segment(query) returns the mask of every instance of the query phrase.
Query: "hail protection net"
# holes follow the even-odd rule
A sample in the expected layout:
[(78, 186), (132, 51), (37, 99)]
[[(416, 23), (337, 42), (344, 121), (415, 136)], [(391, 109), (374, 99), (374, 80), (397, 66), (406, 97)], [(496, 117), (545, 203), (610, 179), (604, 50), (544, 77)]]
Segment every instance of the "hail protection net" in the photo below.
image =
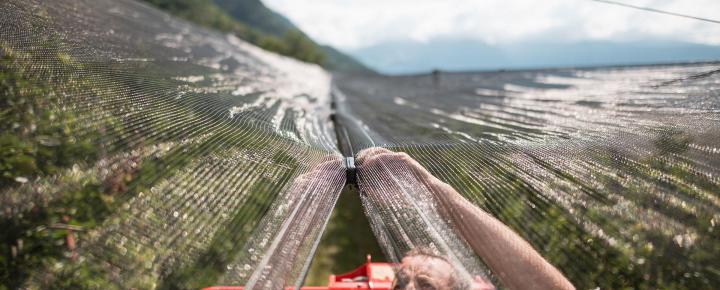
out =
[(181, 288), (195, 289), (220, 284), (275, 288), (300, 283), (309, 257), (345, 181), (330, 122), (330, 75), (320, 68), (262, 51), (236, 38), (200, 29), (141, 3), (111, 0), (13, 1), (0, 2), (0, 91), (2, 95), (2, 197), (3, 283), (10, 288), (25, 287), (48, 289), (67, 288), (122, 289)]
[[(446, 194), (442, 183), (447, 183), (476, 206), (493, 215), (524, 238), (579, 289), (618, 289), (627, 287), (657, 289), (710, 289), (720, 284), (720, 273), (717, 258), (720, 254), (720, 100), (720, 67), (718, 63), (688, 65), (470, 73), (439, 73), (416, 76), (337, 76), (335, 80), (338, 112), (345, 114), (340, 120), (355, 150), (377, 146), (408, 154), (435, 177), (422, 176), (402, 155), (373, 151), (360, 154), (358, 183), (369, 220), (388, 257), (398, 260), (408, 250), (420, 246), (438, 251), (471, 274), (488, 273), (452, 230), (473, 227), (461, 218), (449, 221), (436, 200), (438, 194)], [(492, 251), (499, 241), (489, 236), (479, 250)], [(522, 277), (528, 273), (510, 272), (509, 276)], [(385, 158), (371, 158), (385, 154)]]
[[(2, 283), (7, 288), (194, 289), (220, 284), (272, 289), (301, 285), (318, 241), (347, 176), (340, 153), (357, 157), (357, 181), (367, 218), (388, 259), (398, 262), (409, 249), (423, 248), (445, 257), (465, 280), (478, 276), (503, 286), (459, 230), (474, 226), (447, 219), (449, 209), (437, 200), (444, 187), (453, 187), (466, 203), (492, 215), (514, 230), (580, 289), (648, 288), (707, 289), (720, 284), (720, 119), (720, 63), (662, 66), (469, 73), (441, 73), (413, 76), (331, 74), (318, 67), (271, 54), (234, 37), (201, 29), (140, 3), (127, 0), (7, 0), (0, 3), (0, 132)], [(495, 240), (488, 238), (484, 243), (491, 249)]]

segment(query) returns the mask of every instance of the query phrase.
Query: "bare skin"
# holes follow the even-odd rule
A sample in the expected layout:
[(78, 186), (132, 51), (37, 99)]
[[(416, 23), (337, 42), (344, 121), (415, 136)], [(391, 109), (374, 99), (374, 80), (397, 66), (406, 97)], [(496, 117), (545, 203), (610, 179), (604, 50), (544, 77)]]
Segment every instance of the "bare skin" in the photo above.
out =
[(428, 256), (416, 255), (414, 256), (408, 256), (402, 259), (400, 266), (396, 274), (395, 280), (393, 284), (393, 290), (430, 290), (453, 289), (452, 283), (454, 273), (451, 265), (447, 262), (439, 258)]
[(374, 147), (359, 152), (357, 160), (361, 170), (371, 170), (379, 174), (393, 175), (392, 171), (387, 166), (392, 164), (394, 169), (400, 167), (412, 171), (418, 183), (416, 186), (424, 186), (432, 193), (437, 202), (439, 213), (454, 224), (458, 232), (468, 243), (471, 247), (485, 262), (498, 277), (502, 284), (511, 290), (540, 289), (575, 289), (573, 285), (553, 266), (549, 263), (526, 241), (501, 222), (462, 197), (454, 188), (438, 179), (431, 174), (415, 160), (405, 153), (396, 153), (383, 148)]

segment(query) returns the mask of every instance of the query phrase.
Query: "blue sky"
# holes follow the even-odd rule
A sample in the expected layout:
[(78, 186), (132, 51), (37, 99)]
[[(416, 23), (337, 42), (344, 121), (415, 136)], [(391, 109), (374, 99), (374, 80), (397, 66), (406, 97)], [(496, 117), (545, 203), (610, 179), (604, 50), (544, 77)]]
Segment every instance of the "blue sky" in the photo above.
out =
[[(573, 41), (592, 40), (609, 40), (616, 41), (646, 39), (662, 39), (705, 44), (720, 45), (720, 25), (636, 10), (584, 0), (352, 0), (263, 0), (268, 6), (286, 16), (317, 41), (347, 50), (362, 48), (389, 41), (406, 40), (426, 42), (439, 38), (453, 38), (474, 39), (490, 44), (520, 42), (531, 40)], [(720, 18), (720, 0), (618, 0), (625, 3), (651, 7), (708, 18)]]
[[(714, 60), (720, 56), (720, 24), (706, 22), (637, 10), (585, 0), (312, 0), (263, 0), (266, 5), (287, 17), (318, 42), (331, 45), (349, 53), (364, 62), (383, 72), (406, 72), (426, 70), (437, 67), (445, 59), (440, 55), (452, 55), (455, 49), (469, 53), (463, 46), (474, 46), (496, 50), (503, 55), (510, 49), (518, 59), (533, 54), (531, 43), (553, 44), (553, 48), (571, 47), (580, 43), (604, 43), (613, 48), (597, 48), (606, 58), (587, 55), (595, 60), (591, 63), (582, 62), (585, 56), (578, 55), (579, 63), (553, 62), (552, 59), (562, 60), (562, 51), (547, 55), (546, 66), (616, 64), (612, 55), (623, 54), (624, 49), (616, 43), (632, 43), (636, 49), (628, 52), (624, 59), (634, 60), (636, 55), (642, 57), (642, 49), (653, 49), (645, 46), (637, 53), (638, 43), (678, 43), (704, 46), (700, 48), (674, 49), (659, 54), (667, 57), (639, 59), (638, 63), (707, 59), (709, 54)], [(720, 18), (720, 0), (617, 0), (624, 3), (708, 18)], [(388, 58), (388, 53), (396, 53), (413, 46), (426, 48), (424, 54), (404, 55), (404, 63), (399, 63), (400, 58)], [(499, 63), (483, 67), (484, 61), (478, 59), (478, 64), (471, 64), (472, 68), (492, 68), (505, 65)], [(466, 65), (461, 63), (446, 65), (450, 69)], [(717, 55), (712, 46), (718, 46)], [(523, 67), (523, 63), (516, 63), (517, 67)], [(431, 58), (435, 64), (426, 63)], [(692, 55), (699, 50), (704, 53)]]

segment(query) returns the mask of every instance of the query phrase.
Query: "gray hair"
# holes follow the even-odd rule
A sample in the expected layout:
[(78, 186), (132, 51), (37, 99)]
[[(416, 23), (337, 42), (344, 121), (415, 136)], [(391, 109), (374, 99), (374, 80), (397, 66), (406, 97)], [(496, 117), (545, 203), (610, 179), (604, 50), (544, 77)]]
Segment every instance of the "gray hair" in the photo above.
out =
[(405, 253), (404, 257), (428, 257), (438, 259), (444, 261), (452, 267), (453, 272), (451, 284), (452, 285), (451, 289), (456, 290), (470, 290), (471, 288), (472, 282), (466, 279), (462, 278), (462, 275), (458, 275), (458, 271), (455, 265), (449, 261), (446, 257), (427, 247), (416, 247)]

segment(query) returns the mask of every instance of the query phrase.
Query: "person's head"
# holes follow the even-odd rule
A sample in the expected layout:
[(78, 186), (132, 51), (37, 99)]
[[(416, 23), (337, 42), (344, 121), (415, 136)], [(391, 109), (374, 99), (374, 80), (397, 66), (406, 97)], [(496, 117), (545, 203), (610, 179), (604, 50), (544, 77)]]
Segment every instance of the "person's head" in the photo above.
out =
[(453, 266), (445, 257), (438, 255), (427, 249), (421, 248), (416, 248), (406, 253), (397, 270), (393, 284), (393, 290), (449, 290), (466, 289), (465, 285), (458, 276)]

